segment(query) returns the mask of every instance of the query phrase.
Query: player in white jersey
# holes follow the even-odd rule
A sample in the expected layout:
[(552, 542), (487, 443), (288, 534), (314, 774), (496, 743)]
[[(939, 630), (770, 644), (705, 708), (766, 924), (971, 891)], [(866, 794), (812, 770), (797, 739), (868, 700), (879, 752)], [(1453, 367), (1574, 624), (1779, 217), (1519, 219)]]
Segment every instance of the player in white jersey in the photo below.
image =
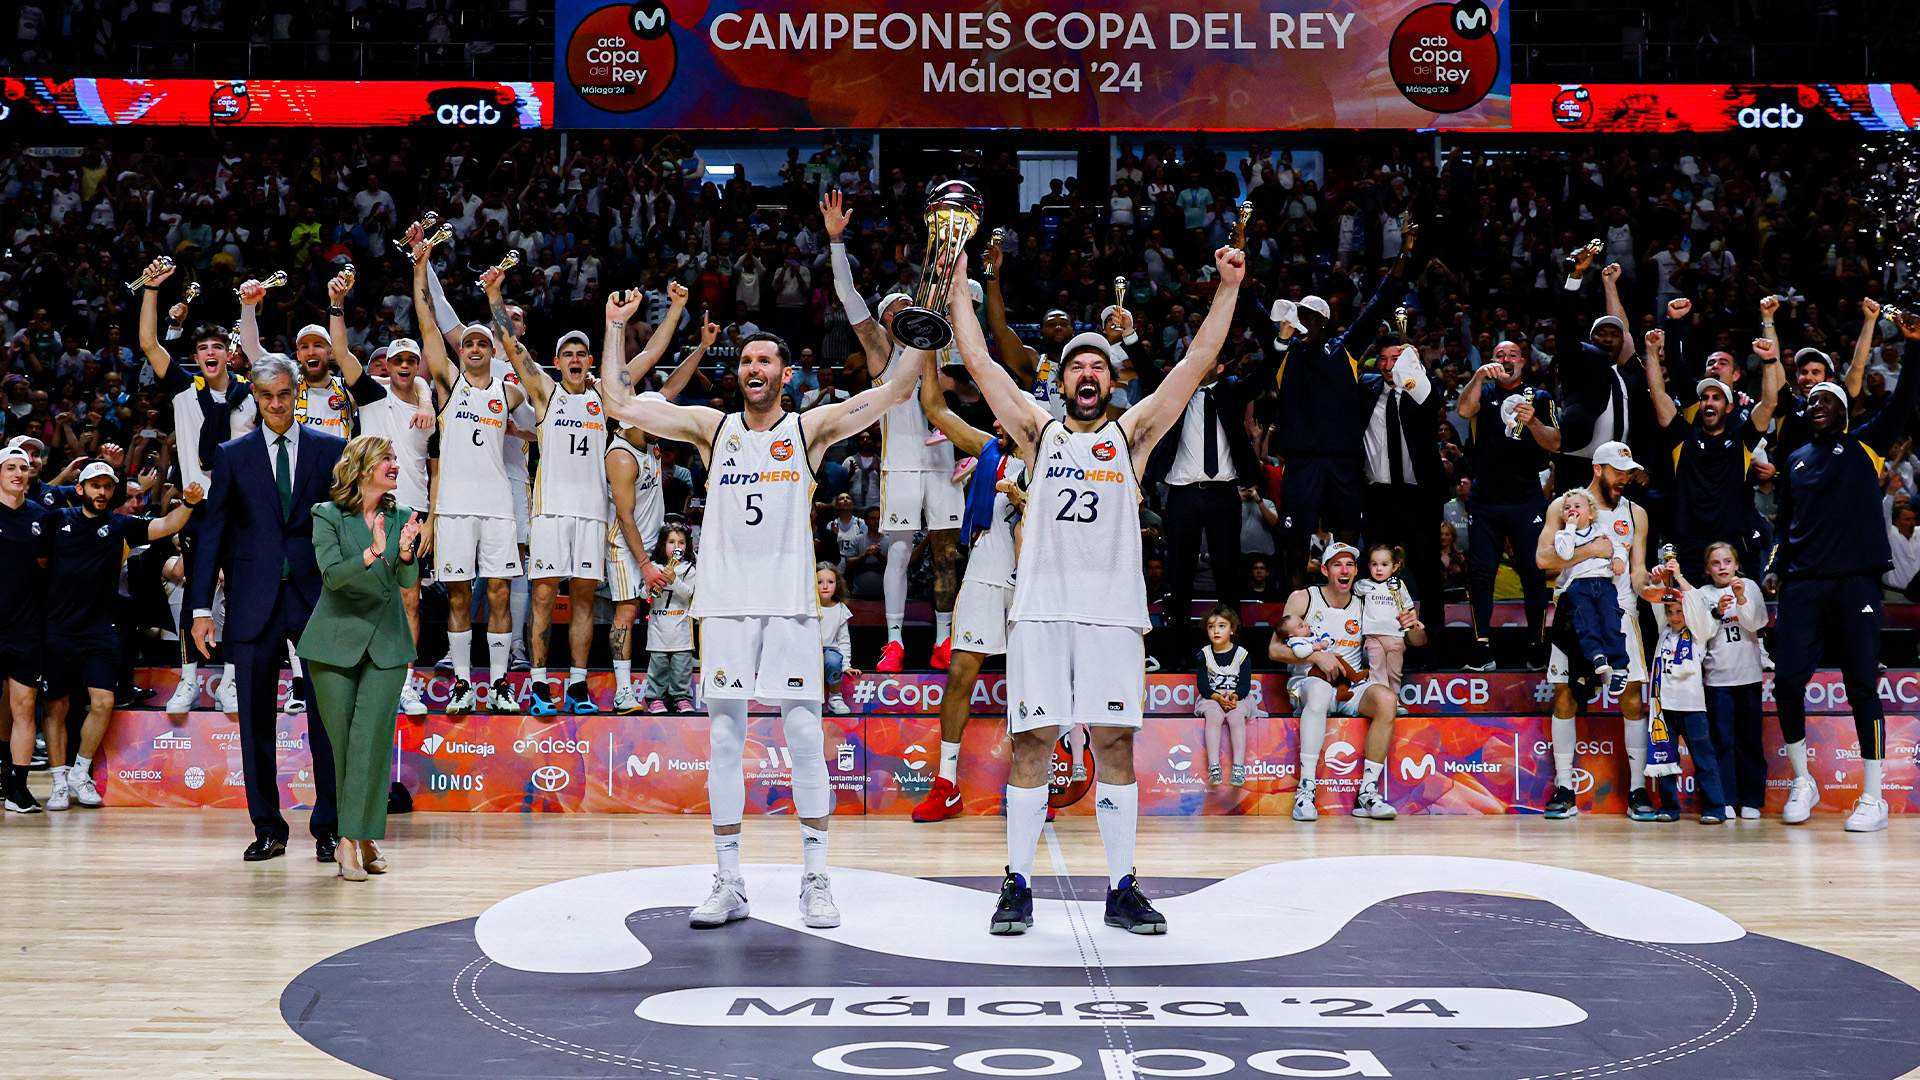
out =
[[(1635, 821), (1672, 821), (1673, 813), (1655, 809), (1646, 788), (1645, 772), (1648, 752), (1648, 725), (1643, 712), (1643, 687), (1647, 674), (1638, 618), (1638, 597), (1649, 588), (1646, 554), (1647, 518), (1645, 510), (1624, 497), (1624, 492), (1642, 470), (1625, 443), (1608, 441), (1597, 448), (1593, 458), (1593, 479), (1588, 489), (1596, 509), (1595, 524), (1605, 532), (1563, 559), (1554, 549), (1554, 535), (1565, 526), (1563, 499), (1557, 498), (1548, 506), (1535, 556), (1540, 569), (1555, 574), (1587, 558), (1612, 558), (1615, 542), (1628, 549), (1627, 572), (1615, 578), (1629, 667), (1628, 683), (1619, 700), (1629, 772), (1628, 816)], [(1571, 685), (1569, 657), (1556, 645), (1549, 655), (1548, 681), (1553, 690), (1551, 733), (1555, 770), (1555, 788), (1544, 811), (1547, 818), (1562, 819), (1579, 814), (1574, 784), (1577, 748), (1576, 712), (1581, 705)]]
[[(1348, 544), (1335, 542), (1323, 553), (1322, 568), (1327, 584), (1296, 590), (1285, 603), (1285, 615), (1305, 619), (1309, 635), (1326, 644), (1324, 648), (1309, 654), (1289, 682), (1289, 694), (1294, 700), (1299, 718), (1300, 776), (1292, 815), (1295, 821), (1312, 821), (1318, 818), (1316, 777), (1329, 714), (1369, 719), (1363, 774), (1351, 815), (1374, 820), (1392, 820), (1397, 812), (1379, 792), (1398, 706), (1392, 690), (1367, 670), (1362, 622), (1364, 602), (1352, 590), (1358, 574), (1358, 551)], [(1269, 657), (1293, 663), (1297, 658), (1287, 648), (1281, 635), (1275, 634)], [(1403, 627), (1417, 620), (1411, 612), (1401, 613)]]
[(488, 600), (489, 710), (497, 714), (520, 711), (506, 674), (511, 652), (510, 579), (520, 577), (522, 566), (503, 451), (509, 414), (526, 403), (522, 388), (492, 374), (497, 350), (491, 330), (474, 323), (459, 334), (458, 365), (450, 361), (426, 287), (432, 272), (423, 243), (413, 247), (415, 306), (427, 365), (442, 403), (439, 434), (440, 464), (430, 522), (437, 576), (448, 588), (448, 634), (456, 681), (447, 712), (457, 715), (473, 710), (478, 700), (472, 684), (472, 581), (485, 579)]
[(711, 408), (679, 406), (652, 392), (633, 397), (635, 382), (623, 366), (625, 324), (639, 308), (643, 294), (636, 290), (609, 296), (602, 385), (609, 413), (658, 437), (693, 443), (709, 466), (700, 553), (701, 579), (690, 614), (701, 621), (701, 673), (710, 722), (709, 799), (719, 866), (710, 893), (689, 918), (694, 927), (714, 927), (747, 916), (748, 905), (739, 863), (739, 836), (745, 796), (743, 761), (749, 698), (779, 706), (792, 766), (793, 799), (802, 830), (804, 860), (800, 898), (802, 919), (810, 927), (838, 926), (826, 865), (827, 827), (834, 804), (825, 761), (821, 716), (823, 681), (811, 527), (812, 480), (828, 447), (866, 427), (913, 392), (923, 353), (905, 350), (882, 382), (854, 397), (795, 416), (782, 408), (781, 390), (792, 374), (787, 344), (773, 334), (752, 334), (742, 346), (737, 371), (744, 411), (727, 415)]
[[(964, 810), (957, 777), (962, 738), (970, 716), (971, 697), (981, 668), (987, 656), (1004, 654), (1015, 579), (1016, 521), (1025, 507), (1024, 466), (1004, 432), (988, 433), (966, 423), (947, 406), (931, 356), (921, 376), (919, 395), (924, 412), (960, 453), (976, 459), (963, 533), (985, 522), (987, 526), (968, 538), (972, 547), (955, 607), (952, 650), (941, 708), (941, 744), (938, 772), (925, 797), (911, 812), (915, 822), (929, 823), (960, 815)], [(991, 504), (976, 507), (975, 499)]]
[[(1133, 756), (1134, 734), (1143, 723), (1144, 634), (1149, 626), (1139, 519), (1139, 468), (1184, 409), (1225, 344), (1245, 266), (1244, 252), (1225, 246), (1214, 252), (1219, 281), (1211, 309), (1184, 356), (1156, 390), (1116, 420), (1107, 419), (1116, 373), (1107, 340), (1095, 332), (1068, 341), (1057, 370), (1069, 412), (1064, 422), (1054, 417), (992, 359), (965, 288), (953, 289), (952, 320), (959, 350), (974, 380), (1025, 462), (1030, 479), (1008, 638), (1008, 724), (1014, 743), (1006, 799), (1009, 863), (989, 932), (1018, 935), (1033, 925), (1031, 869), (1047, 809), (1050, 766), (1060, 724), (1088, 724), (1100, 776), (1094, 805), (1109, 872), (1105, 923), (1137, 934), (1165, 933), (1166, 923), (1139, 888), (1132, 863), (1138, 808)], [(956, 282), (965, 282), (965, 255), (956, 266)]]
[[(296, 334), (293, 355), (302, 376), (295, 390), (295, 422), (349, 440), (358, 432), (354, 422), (353, 405), (341, 375), (334, 370), (332, 342), (328, 329), (317, 324), (306, 324)], [(266, 352), (259, 338), (257, 309), (267, 292), (258, 281), (250, 280), (240, 286), (242, 348), (251, 361), (257, 361)]]
[[(937, 433), (930, 435), (924, 411), (916, 397), (891, 409), (882, 420), (881, 531), (887, 557), (883, 580), (883, 597), (888, 639), (874, 670), (899, 673), (904, 663), (904, 626), (910, 561), (916, 531), (926, 529), (933, 570), (934, 646), (929, 663), (943, 669), (950, 663), (953, 611), (958, 589), (958, 540), (965, 495), (953, 481), (955, 461), (953, 444)], [(829, 237), (835, 287), (852, 329), (862, 345), (870, 377), (879, 378), (896, 351), (889, 334), (894, 315), (912, 301), (906, 293), (894, 292), (881, 299), (877, 312), (870, 313), (854, 285), (842, 237), (851, 216), (839, 191), (831, 191), (819, 205)]]
[[(361, 434), (376, 435), (389, 440), (399, 471), (395, 496), (404, 507), (429, 507), (431, 503), (429, 449), (436, 422), (430, 381), (420, 375), (421, 351), (417, 342), (407, 338), (395, 339), (385, 351), (386, 378), (382, 379), (369, 372), (349, 345), (344, 305), (355, 283), (352, 274), (340, 273), (328, 281), (330, 345), (354, 407)], [(425, 716), (428, 710), (410, 666), (402, 691), (400, 707), (409, 716)], [(417, 583), (401, 588), (403, 606), (414, 641), (418, 644), (420, 587)]]
[[(210, 324), (195, 331), (191, 344), (200, 375), (189, 377), (157, 338), (159, 288), (175, 272), (173, 267), (156, 262), (147, 268), (148, 287), (143, 290), (138, 332), (139, 343), (161, 392), (171, 392), (175, 439), (182, 486), (198, 484), (205, 490), (212, 490), (209, 468), (218, 444), (251, 432), (258, 422), (258, 412), (246, 380), (232, 373), (227, 330)], [(189, 712), (199, 699), (198, 664), (213, 657), (202, 655), (183, 622), (179, 635), (182, 647), (180, 680), (164, 709), (172, 716)], [(238, 713), (238, 699), (232, 664), (225, 664), (216, 699), (222, 711)], [(187, 562), (195, 559), (196, 531), (190, 523), (180, 537)], [(224, 589), (216, 588), (215, 607), (224, 606)], [(175, 309), (184, 319), (184, 304)]]
[[(605, 536), (608, 589), (615, 606), (609, 641), (615, 672), (614, 710), (626, 716), (643, 711), (643, 699), (633, 679), (633, 633), (643, 597), (656, 595), (667, 583), (666, 571), (650, 559), (665, 513), (659, 462), (643, 429), (610, 421), (616, 426), (605, 458), (610, 523)], [(669, 285), (670, 307), (640, 356), (627, 364), (627, 373), (636, 387), (671, 344), (687, 295), (686, 287), (676, 282)], [(703, 318), (700, 343), (681, 361), (662, 388), (662, 397), (674, 401), (695, 375), (700, 362), (720, 334), (720, 326)]]

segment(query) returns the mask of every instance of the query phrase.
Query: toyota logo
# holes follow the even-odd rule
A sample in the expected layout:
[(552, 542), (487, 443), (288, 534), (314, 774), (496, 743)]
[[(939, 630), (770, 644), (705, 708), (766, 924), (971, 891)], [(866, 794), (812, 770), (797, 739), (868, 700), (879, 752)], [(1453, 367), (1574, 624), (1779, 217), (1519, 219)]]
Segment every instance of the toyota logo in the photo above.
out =
[(1582, 768), (1575, 768), (1572, 775), (1573, 789), (1576, 795), (1584, 795), (1590, 792), (1595, 784), (1595, 779), (1592, 773)]
[(565, 789), (570, 782), (570, 774), (564, 769), (555, 765), (546, 765), (534, 770), (531, 775), (531, 780), (534, 787), (543, 792), (552, 793)]

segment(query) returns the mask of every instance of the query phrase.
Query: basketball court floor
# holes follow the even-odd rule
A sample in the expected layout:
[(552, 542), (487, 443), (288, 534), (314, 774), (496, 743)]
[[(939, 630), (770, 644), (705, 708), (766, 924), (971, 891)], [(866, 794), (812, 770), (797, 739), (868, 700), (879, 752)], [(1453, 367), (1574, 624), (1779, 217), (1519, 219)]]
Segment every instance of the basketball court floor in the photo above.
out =
[(832, 859), (843, 927), (808, 931), (797, 920), (797, 825), (783, 818), (749, 820), (744, 847), (753, 918), (716, 931), (689, 930), (684, 913), (704, 896), (711, 853), (704, 819), (629, 815), (413, 814), (392, 821), (388, 876), (347, 884), (296, 841), (282, 861), (242, 864), (250, 827), (239, 812), (111, 809), (0, 821), (6, 900), (0, 907), (1, 1075), (27, 1077), (311, 1078), (668, 1077), (722, 1080), (863, 1076), (1260, 1077), (1901, 1077), (1920, 1064), (1920, 940), (1910, 924), (1920, 873), (1907, 829), (1851, 837), (1831, 814), (1795, 830), (1767, 822), (1635, 825), (1621, 818), (1429, 817), (1378, 824), (1331, 817), (1311, 826), (1257, 818), (1143, 818), (1138, 866), (1171, 925), (1166, 937), (1134, 937), (1101, 924), (1104, 866), (1093, 820), (1064, 818), (1041, 843), (1035, 930), (1011, 940), (984, 932), (1005, 854), (1002, 821), (975, 817), (927, 827), (879, 817), (834, 822)]

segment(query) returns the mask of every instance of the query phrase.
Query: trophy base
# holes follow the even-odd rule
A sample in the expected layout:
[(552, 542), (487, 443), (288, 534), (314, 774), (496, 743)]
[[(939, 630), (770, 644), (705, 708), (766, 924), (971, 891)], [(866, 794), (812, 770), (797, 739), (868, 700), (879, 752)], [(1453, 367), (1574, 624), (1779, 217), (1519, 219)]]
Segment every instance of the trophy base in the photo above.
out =
[(916, 306), (910, 306), (899, 311), (891, 322), (891, 336), (900, 344), (908, 348), (937, 352), (951, 343), (953, 335), (951, 326), (943, 316), (929, 309)]

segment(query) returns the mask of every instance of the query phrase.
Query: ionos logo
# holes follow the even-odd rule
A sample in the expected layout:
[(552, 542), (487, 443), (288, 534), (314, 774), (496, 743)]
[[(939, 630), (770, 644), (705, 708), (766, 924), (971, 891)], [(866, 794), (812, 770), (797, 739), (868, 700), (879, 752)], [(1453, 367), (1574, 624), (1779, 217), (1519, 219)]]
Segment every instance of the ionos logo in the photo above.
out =
[(566, 44), (565, 60), (567, 75), (581, 99), (601, 110), (622, 113), (638, 111), (657, 101), (670, 85), (678, 65), (671, 13), (660, 0), (640, 0), (632, 5), (616, 4), (603, 7), (586, 16), (576, 26)]
[(1769, 107), (1748, 107), (1740, 109), (1736, 116), (1738, 125), (1744, 129), (1798, 129), (1805, 123), (1805, 115), (1789, 105), (1783, 104)]

